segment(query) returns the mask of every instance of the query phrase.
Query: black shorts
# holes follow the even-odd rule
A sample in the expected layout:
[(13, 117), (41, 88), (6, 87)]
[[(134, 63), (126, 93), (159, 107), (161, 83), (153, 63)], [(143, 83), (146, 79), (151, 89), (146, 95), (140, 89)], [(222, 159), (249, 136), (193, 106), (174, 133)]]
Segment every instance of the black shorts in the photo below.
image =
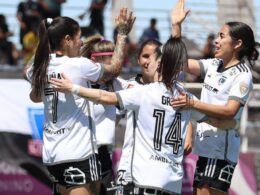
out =
[[(115, 189), (113, 189), (115, 183), (114, 181), (114, 177), (113, 173), (111, 156), (108, 147), (110, 146), (106, 145), (103, 145), (98, 148), (98, 155), (101, 165), (101, 172), (102, 178), (101, 183), (102, 181), (99, 195), (115, 195)], [(109, 189), (111, 190), (108, 190)]]
[(99, 181), (101, 178), (100, 174), (101, 174), (100, 162), (99, 161), (97, 157), (97, 155), (94, 155), (89, 158), (85, 160), (81, 161), (64, 163), (51, 166), (47, 166), (48, 172), (49, 170), (51, 180), (55, 183), (57, 183), (66, 187), (66, 188), (87, 184), (95, 181)]
[(234, 171), (236, 164), (236, 163), (229, 162), (225, 160), (215, 159), (203, 157), (199, 157), (196, 167), (193, 186), (195, 188), (199, 188), (206, 184), (211, 188), (217, 190), (224, 192), (228, 192), (228, 190), (230, 187), (231, 181)]

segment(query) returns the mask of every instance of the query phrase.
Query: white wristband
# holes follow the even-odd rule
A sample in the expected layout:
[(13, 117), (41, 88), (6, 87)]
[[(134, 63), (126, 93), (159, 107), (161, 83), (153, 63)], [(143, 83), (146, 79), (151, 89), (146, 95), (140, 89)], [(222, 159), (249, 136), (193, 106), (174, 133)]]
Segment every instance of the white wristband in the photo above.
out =
[(78, 95), (80, 88), (80, 86), (75, 84), (74, 83), (71, 90), (71, 94), (72, 93), (76, 95)]

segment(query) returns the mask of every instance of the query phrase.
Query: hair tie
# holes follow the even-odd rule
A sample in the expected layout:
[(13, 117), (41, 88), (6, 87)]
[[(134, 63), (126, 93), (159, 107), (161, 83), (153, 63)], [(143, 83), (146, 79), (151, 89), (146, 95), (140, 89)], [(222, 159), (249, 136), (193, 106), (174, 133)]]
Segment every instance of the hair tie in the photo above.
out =
[(97, 53), (92, 53), (91, 56), (92, 57), (107, 56), (112, 56), (114, 52), (95, 52)]
[(54, 19), (50, 18), (45, 19), (47, 20), (47, 24), (50, 25), (52, 25), (50, 24), (54, 21), (52, 20)]

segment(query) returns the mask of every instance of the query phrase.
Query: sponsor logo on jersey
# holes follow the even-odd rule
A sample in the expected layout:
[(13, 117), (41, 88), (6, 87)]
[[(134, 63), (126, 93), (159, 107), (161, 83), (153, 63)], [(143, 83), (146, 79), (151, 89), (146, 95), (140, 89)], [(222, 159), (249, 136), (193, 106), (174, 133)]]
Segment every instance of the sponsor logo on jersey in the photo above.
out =
[(203, 86), (205, 88), (208, 90), (213, 92), (214, 93), (218, 93), (218, 89), (215, 88), (206, 83), (204, 83)]
[(52, 130), (45, 127), (44, 128), (45, 133), (47, 133), (53, 135), (60, 135), (64, 134), (67, 129), (67, 131), (71, 130), (67, 128), (63, 128), (56, 130)]
[(248, 92), (249, 88), (249, 87), (246, 83), (242, 82), (241, 81), (240, 85), (239, 89), (240, 87), (240, 92), (243, 96), (244, 95)]
[(167, 158), (156, 155), (151, 155), (149, 159), (150, 160), (158, 161), (161, 162), (170, 164), (175, 166), (179, 166), (179, 163), (173, 162), (174, 161), (169, 161)]

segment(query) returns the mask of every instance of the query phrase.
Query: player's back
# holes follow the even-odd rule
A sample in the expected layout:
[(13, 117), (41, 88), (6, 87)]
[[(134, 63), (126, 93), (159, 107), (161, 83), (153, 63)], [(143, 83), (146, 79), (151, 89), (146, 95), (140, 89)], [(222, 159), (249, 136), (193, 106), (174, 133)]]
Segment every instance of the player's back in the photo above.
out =
[(160, 82), (156, 82), (148, 85), (138, 87), (121, 92), (120, 94), (123, 106), (127, 109), (134, 110), (136, 117), (136, 124), (134, 136), (134, 147), (132, 175), (133, 175), (134, 182), (137, 186), (158, 188), (166, 191), (180, 193), (183, 174), (182, 166), (181, 164), (183, 156), (183, 146), (186, 133), (186, 128), (191, 114), (187, 111), (178, 112), (170, 106), (170, 97), (179, 95), (179, 91), (173, 88), (173, 92), (167, 90), (164, 84)]

